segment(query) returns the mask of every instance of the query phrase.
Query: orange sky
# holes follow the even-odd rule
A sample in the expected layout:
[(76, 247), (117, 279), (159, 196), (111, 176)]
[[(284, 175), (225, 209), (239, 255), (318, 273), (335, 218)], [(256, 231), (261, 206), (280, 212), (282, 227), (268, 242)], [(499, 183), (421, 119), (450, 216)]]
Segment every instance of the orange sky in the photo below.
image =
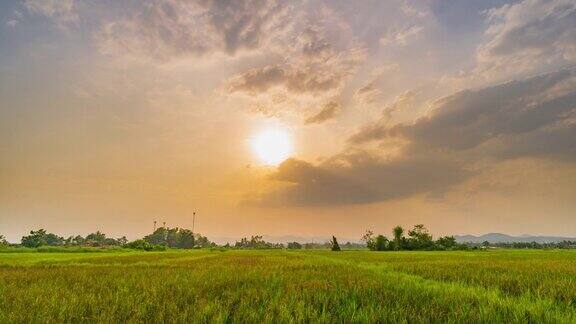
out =
[(333, 235), (358, 240), (366, 229), (387, 233), (395, 225), (427, 224), (434, 234), (449, 234), (498, 232), (576, 236), (576, 12), (576, 5), (569, 1), (492, 1), (466, 2), (436, 1), (292, 1), (181, 1), (177, 0), (133, 2), (64, 0), (60, 1), (3, 1), (0, 7), (0, 233), (15, 242), (29, 230), (41, 227), (65, 235), (101, 230), (113, 236), (139, 237), (150, 230), (154, 219), (172, 226), (191, 227), (191, 212), (198, 210), (197, 229), (212, 238), (235, 238), (251, 234), (290, 235), (315, 238)]

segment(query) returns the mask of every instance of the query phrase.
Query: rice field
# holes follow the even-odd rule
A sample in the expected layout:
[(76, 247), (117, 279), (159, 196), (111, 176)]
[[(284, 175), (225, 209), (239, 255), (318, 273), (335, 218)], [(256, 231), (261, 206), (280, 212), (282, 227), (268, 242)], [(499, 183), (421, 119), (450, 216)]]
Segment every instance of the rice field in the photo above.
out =
[(576, 251), (518, 251), (510, 250), (479, 252), (440, 252), (298, 251), (195, 250), (189, 251), (145, 252), (117, 251), (106, 253), (0, 253), (0, 323), (25, 322), (255, 322), (281, 323), (294, 322), (487, 322), (518, 323), (537, 322), (576, 323)]

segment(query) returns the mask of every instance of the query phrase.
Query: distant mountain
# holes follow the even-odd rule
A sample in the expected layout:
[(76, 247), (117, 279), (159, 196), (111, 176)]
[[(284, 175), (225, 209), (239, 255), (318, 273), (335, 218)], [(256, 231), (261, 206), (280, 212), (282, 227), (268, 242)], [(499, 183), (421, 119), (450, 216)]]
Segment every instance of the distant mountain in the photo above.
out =
[(456, 241), (462, 243), (466, 242), (475, 243), (480, 243), (486, 241), (493, 243), (521, 242), (527, 242), (548, 243), (566, 241), (576, 241), (576, 238), (565, 237), (549, 236), (532, 236), (528, 235), (514, 236), (509, 235), (500, 233), (489, 233), (480, 236), (468, 235), (455, 235)]

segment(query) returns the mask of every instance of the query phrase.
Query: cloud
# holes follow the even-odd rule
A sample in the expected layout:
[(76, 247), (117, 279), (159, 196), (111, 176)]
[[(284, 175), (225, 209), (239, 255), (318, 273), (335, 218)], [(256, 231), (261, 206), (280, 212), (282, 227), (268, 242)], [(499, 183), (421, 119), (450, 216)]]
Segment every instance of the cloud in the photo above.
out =
[(357, 144), (370, 141), (372, 140), (381, 139), (386, 136), (387, 131), (394, 113), (411, 108), (414, 104), (415, 99), (417, 92), (412, 90), (408, 90), (395, 98), (393, 103), (384, 108), (382, 116), (378, 121), (369, 124), (362, 127), (361, 130), (349, 138), (348, 142)]
[(321, 111), (314, 115), (306, 119), (305, 123), (308, 124), (321, 123), (331, 119), (334, 118), (340, 109), (340, 105), (336, 102), (332, 101), (326, 104)]
[(354, 95), (354, 99), (361, 104), (367, 105), (376, 102), (381, 93), (376, 84), (378, 80), (374, 80), (366, 84), (356, 91)]
[[(437, 197), (447, 192), (457, 185), (501, 161), (522, 158), (543, 158), (576, 161), (576, 68), (548, 73), (477, 90), (462, 91), (436, 101), (430, 112), (412, 123), (389, 125), (386, 116), (379, 121), (366, 127), (350, 138), (351, 147), (343, 153), (335, 155), (316, 165), (308, 162), (292, 159), (283, 163), (272, 176), (272, 180), (287, 184), (284, 188), (263, 194), (257, 202), (262, 205), (279, 206), (303, 206), (357, 204), (404, 198), (420, 194)], [(376, 151), (369, 151), (356, 145), (372, 141), (383, 143), (395, 140), (399, 143), (393, 155), (388, 152), (388, 147), (380, 145)], [(408, 92), (395, 100), (395, 106), (414, 97), (415, 92)]]
[(337, 48), (326, 39), (324, 29), (316, 26), (309, 26), (295, 36), (290, 50), (282, 56), (286, 59), (281, 62), (251, 69), (233, 76), (226, 81), (224, 88), (227, 94), (248, 98), (253, 104), (273, 113), (285, 110), (298, 111), (307, 107), (320, 107), (325, 102), (339, 95), (349, 77), (355, 73), (358, 67), (366, 57), (366, 50), (350, 41), (345, 48)]
[(576, 143), (565, 139), (575, 132), (576, 104), (576, 69), (558, 71), (510, 82), (478, 90), (466, 90), (441, 99), (435, 102), (430, 113), (411, 124), (402, 124), (390, 126), (384, 123), (377, 123), (363, 129), (350, 138), (353, 143), (394, 138), (401, 138), (409, 142), (409, 148), (414, 151), (435, 149), (453, 151), (480, 150), (491, 155), (503, 157), (567, 156), (575, 157)]
[(569, 0), (526, 0), (513, 4), (508, 4), (486, 11), (489, 26), (486, 32), (487, 41), (478, 48), (478, 66), (475, 72), (487, 79), (500, 79), (517, 76), (521, 73), (541, 73), (551, 69), (556, 69), (576, 63), (576, 2)]
[(463, 169), (455, 163), (435, 157), (422, 158), (417, 156), (388, 161), (382, 160), (365, 152), (349, 155), (341, 155), (327, 163), (316, 165), (300, 160), (290, 159), (282, 163), (270, 179), (287, 184), (284, 188), (263, 194), (257, 200), (252, 202), (263, 206), (313, 206), (359, 204), (405, 198), (418, 194), (433, 193), (440, 195), (454, 185), (464, 180), (470, 176), (470, 172)]
[(116, 54), (131, 54), (142, 57), (164, 60), (185, 56), (195, 57), (215, 53), (221, 53), (232, 56), (242, 51), (246, 52), (255, 51), (271, 46), (282, 39), (291, 24), (290, 15), (291, 5), (281, 1), (246, 0), (232, 1), (204, 0), (200, 1), (159, 0), (151, 2), (142, 8), (138, 8), (132, 16), (107, 23), (101, 29), (97, 37), (100, 49), (103, 53)]
[(424, 29), (424, 26), (415, 25), (411, 25), (397, 30), (389, 31), (387, 34), (380, 38), (379, 43), (383, 46), (405, 46), (410, 42), (418, 38), (421, 34)]
[(6, 22), (6, 26), (10, 27), (11, 28), (15, 28), (17, 25), (19, 21), (15, 19), (11, 19)]
[(38, 15), (42, 15), (51, 19), (62, 28), (68, 24), (69, 24), (78, 22), (79, 17), (77, 9), (77, 4), (75, 0), (25, 0), (23, 3), (24, 7), (30, 12)]
[[(325, 40), (319, 38), (316, 31), (308, 30), (297, 39), (295, 51), (287, 55), (288, 59), (282, 64), (270, 65), (249, 70), (234, 76), (227, 83), (227, 92), (232, 93), (245, 93), (251, 95), (264, 95), (275, 87), (280, 87), (287, 92), (293, 94), (320, 94), (339, 90), (346, 78), (352, 74), (358, 65), (365, 57), (364, 51), (360, 48), (353, 48), (339, 51), (330, 46)], [(314, 33), (314, 37), (309, 35)]]

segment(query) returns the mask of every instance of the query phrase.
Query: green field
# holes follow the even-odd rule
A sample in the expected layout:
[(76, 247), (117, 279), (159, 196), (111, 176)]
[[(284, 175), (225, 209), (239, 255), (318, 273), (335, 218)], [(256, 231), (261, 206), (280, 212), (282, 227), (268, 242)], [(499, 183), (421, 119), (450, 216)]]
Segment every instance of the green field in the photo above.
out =
[(576, 251), (521, 251), (451, 252), (285, 251), (195, 250), (191, 251), (84, 253), (0, 253), (0, 322), (161, 322), (375, 322), (576, 322)]

